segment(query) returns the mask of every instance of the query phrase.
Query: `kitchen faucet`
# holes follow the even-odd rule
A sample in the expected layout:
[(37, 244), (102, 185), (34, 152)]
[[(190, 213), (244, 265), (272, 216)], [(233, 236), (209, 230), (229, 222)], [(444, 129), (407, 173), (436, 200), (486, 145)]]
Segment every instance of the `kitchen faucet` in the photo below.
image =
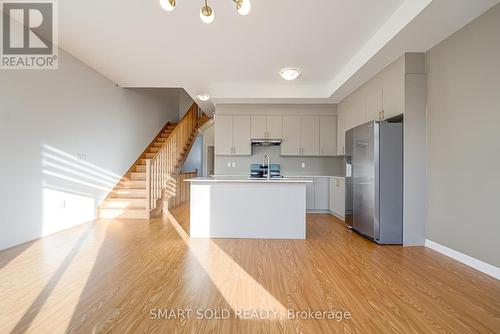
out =
[(263, 162), (263, 163), (265, 166), (267, 161), (267, 179), (270, 180), (271, 171), (270, 167), (271, 163), (270, 158), (268, 154), (265, 154)]

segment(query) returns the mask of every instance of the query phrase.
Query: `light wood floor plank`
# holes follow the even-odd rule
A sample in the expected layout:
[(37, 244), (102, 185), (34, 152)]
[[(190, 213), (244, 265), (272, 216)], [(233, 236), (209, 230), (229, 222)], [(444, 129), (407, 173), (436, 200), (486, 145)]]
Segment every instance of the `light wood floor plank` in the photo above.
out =
[[(346, 228), (342, 222), (329, 215), (308, 215), (307, 240), (189, 239), (186, 232), (189, 226), (189, 212), (186, 206), (174, 210), (176, 219), (160, 218), (150, 222), (143, 220), (114, 220), (86, 224), (33, 242), (0, 252), (0, 333), (92, 333), (330, 333), (500, 333), (500, 285), (499, 281), (424, 247), (378, 246)], [(151, 320), (150, 309), (229, 309), (233, 312), (243, 309), (278, 309), (283, 318), (267, 320), (196, 320), (196, 313), (188, 320)], [(348, 310), (353, 317), (347, 321), (286, 319), (287, 309), (302, 310)]]

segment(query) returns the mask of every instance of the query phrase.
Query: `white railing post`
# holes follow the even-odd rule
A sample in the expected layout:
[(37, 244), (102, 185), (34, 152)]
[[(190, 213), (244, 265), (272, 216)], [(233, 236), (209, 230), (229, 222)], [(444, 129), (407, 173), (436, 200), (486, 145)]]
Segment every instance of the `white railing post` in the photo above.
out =
[(151, 160), (147, 158), (146, 163), (146, 212), (149, 219), (151, 204)]

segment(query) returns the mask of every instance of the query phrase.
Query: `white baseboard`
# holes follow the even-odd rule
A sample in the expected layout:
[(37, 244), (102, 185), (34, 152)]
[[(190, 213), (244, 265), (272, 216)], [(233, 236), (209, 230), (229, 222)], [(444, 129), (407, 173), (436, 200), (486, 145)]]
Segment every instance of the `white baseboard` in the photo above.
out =
[(334, 212), (330, 210), (329, 213), (334, 216), (338, 218), (343, 221), (345, 221), (345, 216), (343, 216), (339, 215)]
[(458, 261), (473, 268), (497, 279), (500, 280), (500, 268), (487, 263), (462, 253), (430, 240), (426, 239), (425, 242), (425, 246), (445, 255)]

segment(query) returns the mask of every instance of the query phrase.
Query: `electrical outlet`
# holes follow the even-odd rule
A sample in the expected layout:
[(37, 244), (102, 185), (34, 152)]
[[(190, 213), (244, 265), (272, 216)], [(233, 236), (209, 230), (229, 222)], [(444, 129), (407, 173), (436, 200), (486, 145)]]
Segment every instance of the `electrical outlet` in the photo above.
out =
[(232, 162), (232, 168), (235, 168), (236, 167), (236, 163), (234, 162)]
[(231, 162), (227, 162), (227, 167), (230, 168), (231, 168)]
[(302, 162), (301, 164), (301, 168), (306, 168), (306, 166), (305, 162)]

